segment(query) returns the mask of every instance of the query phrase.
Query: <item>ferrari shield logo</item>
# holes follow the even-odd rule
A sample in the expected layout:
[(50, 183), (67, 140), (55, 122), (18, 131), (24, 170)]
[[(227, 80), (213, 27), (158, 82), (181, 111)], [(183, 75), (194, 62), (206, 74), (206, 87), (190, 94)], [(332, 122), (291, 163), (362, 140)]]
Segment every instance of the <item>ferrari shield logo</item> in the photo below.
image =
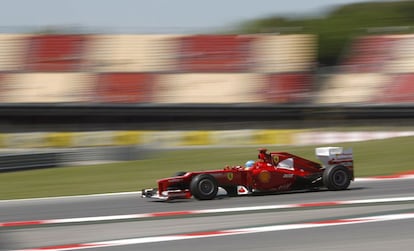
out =
[(227, 177), (229, 181), (233, 180), (234, 176), (232, 172), (228, 172), (230, 173), (227, 173)]

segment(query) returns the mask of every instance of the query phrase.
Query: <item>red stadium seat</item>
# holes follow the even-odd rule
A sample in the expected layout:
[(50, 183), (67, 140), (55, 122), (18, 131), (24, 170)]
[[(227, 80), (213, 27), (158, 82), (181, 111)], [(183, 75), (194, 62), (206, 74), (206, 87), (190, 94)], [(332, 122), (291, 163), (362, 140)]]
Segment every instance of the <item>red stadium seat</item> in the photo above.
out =
[(253, 66), (251, 60), (252, 49), (251, 46), (256, 37), (251, 36), (228, 35), (196, 35), (192, 36), (187, 36), (179, 38), (179, 43), (178, 70), (184, 72), (235, 72), (248, 71)]
[(150, 74), (144, 73), (103, 73), (98, 75), (96, 88), (97, 98), (97, 102), (112, 103), (136, 103), (151, 102), (152, 92), (152, 88), (154, 84), (154, 76)]
[(307, 102), (310, 100), (312, 92), (312, 75), (309, 73), (281, 73), (277, 74), (272, 74), (268, 75), (267, 80), (268, 85), (264, 94), (267, 101), (271, 103), (300, 103)]
[(86, 43), (89, 38), (85, 35), (62, 35), (44, 35), (32, 36), (28, 38), (27, 49), (25, 63), (25, 70), (30, 71), (46, 71), (50, 72), (63, 71), (79, 71), (83, 70), (85, 60), (83, 55), (86, 48)]
[(340, 65), (344, 67), (345, 71), (357, 73), (358, 72), (377, 72), (382, 70), (383, 65), (392, 55), (392, 48), (395, 42), (399, 40), (399, 37), (385, 36), (366, 36), (364, 37), (360, 37), (353, 41), (351, 47), (346, 53), (346, 55), (340, 64)]
[(407, 74), (400, 74), (393, 77), (393, 79), (384, 90), (383, 94), (375, 100), (375, 102), (386, 103), (414, 103), (414, 73), (409, 73)]

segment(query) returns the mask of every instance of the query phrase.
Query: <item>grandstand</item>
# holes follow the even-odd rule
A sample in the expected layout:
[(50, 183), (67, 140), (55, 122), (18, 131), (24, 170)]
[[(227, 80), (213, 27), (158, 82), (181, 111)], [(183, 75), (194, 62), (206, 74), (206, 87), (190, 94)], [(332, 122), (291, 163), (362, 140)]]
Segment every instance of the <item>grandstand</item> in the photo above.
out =
[(91, 93), (92, 98), (91, 102), (106, 103), (146, 103), (153, 102), (153, 90), (155, 86), (155, 77), (153, 74), (136, 72), (105, 72), (95, 74), (95, 81), (93, 84), (94, 89)]
[[(402, 104), (414, 102), (414, 55), (412, 35), (388, 35), (360, 37), (353, 41), (338, 67), (339, 71), (331, 71), (322, 77), (316, 75), (317, 37), (309, 34), (195, 35), (84, 34), (0, 34), (0, 102), (1, 106), (0, 149), (55, 149), (62, 150), (45, 156), (46, 164), (57, 165), (57, 153), (62, 160), (130, 159), (142, 154), (142, 148), (203, 146), (240, 144), (244, 145), (267, 144), (286, 145), (303, 143), (300, 138), (305, 136), (304, 143), (318, 142), (320, 132), (305, 132), (310, 120), (317, 126), (335, 125), (338, 118), (344, 123), (348, 118), (386, 120), (397, 115), (406, 119), (411, 110), (397, 108), (384, 111), (373, 108), (352, 110), (352, 105), (369, 104)], [(23, 166), (32, 161), (33, 152), (24, 158), (20, 155), (12, 156), (12, 162)], [(342, 137), (328, 132), (324, 137), (337, 141)], [(351, 104), (342, 110), (342, 104)], [(41, 160), (37, 165), (45, 166)]]
[(273, 34), (237, 35), (150, 35), (128, 34), (0, 34), (0, 103), (125, 103), (138, 104), (142, 103), (203, 104), (259, 103), (270, 104), (295, 104), (314, 103), (319, 104), (398, 103), (414, 101), (414, 92), (411, 84), (414, 73), (414, 35), (373, 35), (358, 37), (350, 45), (339, 64), (339, 72), (331, 72), (327, 80), (321, 83), (314, 83), (318, 39), (314, 35), (302, 34), (277, 35)]
[(28, 47), (27, 43), (29, 35), (19, 34), (0, 34), (0, 73), (10, 72), (21, 71), (23, 70), (25, 49)]
[(364, 103), (372, 102), (374, 97), (380, 97), (389, 83), (389, 77), (380, 73), (342, 73), (340, 74), (336, 74), (328, 80), (318, 94), (317, 102), (323, 104)]
[(76, 34), (0, 34), (0, 102), (5, 103), (155, 103), (226, 103), (294, 103), (307, 102), (308, 93), (312, 90), (311, 76), (316, 59), (316, 38), (312, 35), (171, 35), (103, 34), (90, 35)]
[(414, 72), (409, 72), (411, 73), (406, 73), (396, 74), (392, 76), (392, 83), (387, 85), (383, 92), (381, 96), (377, 96), (377, 99), (373, 102), (388, 103), (414, 103)]
[(414, 84), (412, 83), (414, 70), (414, 49), (413, 45), (414, 39), (414, 35), (409, 34), (405, 35), (375, 35), (359, 37), (352, 42), (349, 49), (339, 65), (339, 72), (331, 76), (322, 86), (321, 91), (318, 95), (317, 102), (333, 104), (342, 103), (360, 103), (364, 104), (377, 103), (410, 103), (414, 102)]
[(126, 34), (118, 35), (98, 35), (90, 36), (90, 40), (88, 46), (88, 50), (82, 55), (88, 63), (88, 68), (84, 69), (96, 72), (106, 73), (111, 72), (127, 72), (134, 73), (151, 72), (155, 73), (166, 72), (171, 72), (176, 70), (177, 61), (177, 57), (176, 53), (179, 48), (178, 41), (179, 35), (148, 35)]
[(23, 73), (16, 73), (4, 74), (1, 86), (2, 90), (0, 98), (0, 101), (4, 103), (56, 103), (79, 102), (88, 102), (93, 101), (91, 94), (94, 75), (84, 72), (25, 72)]

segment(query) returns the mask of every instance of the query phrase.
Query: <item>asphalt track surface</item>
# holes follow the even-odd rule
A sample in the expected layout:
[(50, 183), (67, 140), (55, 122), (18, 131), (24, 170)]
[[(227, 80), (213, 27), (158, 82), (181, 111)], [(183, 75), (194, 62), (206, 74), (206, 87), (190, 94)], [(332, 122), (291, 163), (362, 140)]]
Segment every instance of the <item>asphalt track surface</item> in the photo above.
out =
[[(105, 247), (91, 247), (84, 250), (178, 250), (182, 251), (197, 250), (324, 250), (387, 250), (391, 249), (414, 250), (414, 217), (372, 222), (358, 222), (354, 224), (337, 224), (338, 220), (414, 213), (414, 200), (381, 203), (371, 203), (352, 205), (343, 205), (263, 210), (255, 210), (244, 212), (232, 212), (201, 215), (178, 215), (166, 217), (91, 222), (34, 226), (0, 227), (0, 250), (14, 250), (36, 248), (82, 243), (89, 243), (107, 241), (118, 241), (116, 245)], [(414, 179), (392, 179), (373, 181), (356, 181), (351, 185), (349, 190), (336, 192), (323, 190), (314, 192), (302, 191), (263, 196), (225, 197), (209, 201), (190, 200), (170, 202), (155, 202), (140, 198), (138, 193), (92, 196), (8, 201), (0, 201), (0, 222), (8, 222), (100, 216), (122, 215), (224, 208), (249, 207), (303, 203), (409, 197), (414, 197)], [(250, 229), (248, 233), (211, 236), (211, 233), (224, 230), (242, 229)], [(307, 228), (289, 228), (295, 224), (325, 222), (335, 221), (335, 225), (313, 225)], [(186, 234), (192, 238), (170, 240), (162, 236)], [(37, 249), (40, 250), (78, 250), (72, 246), (67, 246), (67, 249)], [(273, 226), (271, 230), (260, 231)]]

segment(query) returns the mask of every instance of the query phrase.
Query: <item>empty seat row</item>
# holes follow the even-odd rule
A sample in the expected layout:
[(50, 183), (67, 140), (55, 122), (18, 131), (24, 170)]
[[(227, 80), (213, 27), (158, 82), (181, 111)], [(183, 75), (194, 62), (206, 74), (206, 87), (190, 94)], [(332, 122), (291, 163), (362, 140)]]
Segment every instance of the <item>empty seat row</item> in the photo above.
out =
[(267, 74), (249, 73), (181, 73), (163, 74), (123, 72), (113, 73), (101, 73), (95, 74), (82, 72), (52, 73), (34, 72), (36, 73), (14, 73), (0, 74), (0, 103), (49, 103), (82, 102), (121, 103), (225, 103), (280, 103), (305, 102), (306, 98), (312, 89), (312, 77), (307, 73)]
[(103, 34), (94, 35), (72, 34), (21, 35), (9, 34), (1, 34), (0, 39), (0, 72), (9, 71), (44, 72), (79, 72), (83, 71), (102, 72), (232, 72), (294, 72), (310, 70), (314, 64), (316, 53), (316, 37), (311, 35), (146, 35), (124, 34), (109, 35)]

